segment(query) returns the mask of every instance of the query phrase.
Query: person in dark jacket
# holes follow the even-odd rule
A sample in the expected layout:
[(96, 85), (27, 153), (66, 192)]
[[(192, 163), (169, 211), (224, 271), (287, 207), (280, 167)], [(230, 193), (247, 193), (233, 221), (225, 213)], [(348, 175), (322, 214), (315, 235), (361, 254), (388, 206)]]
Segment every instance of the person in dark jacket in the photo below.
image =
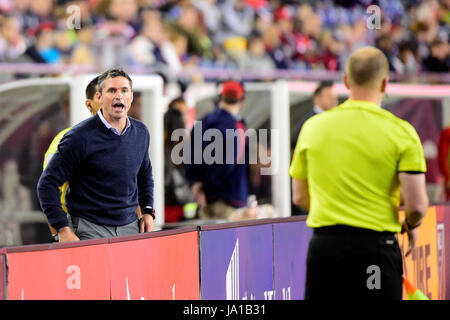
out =
[(449, 44), (439, 39), (435, 39), (430, 45), (430, 53), (428, 57), (423, 61), (423, 66), (426, 72), (442, 73), (446, 73), (450, 72), (450, 51)]
[(196, 208), (190, 188), (189, 183), (186, 178), (182, 164), (175, 164), (172, 158), (172, 153), (178, 142), (172, 140), (173, 133), (179, 130), (185, 131), (185, 119), (188, 108), (183, 97), (179, 96), (171, 101), (168, 106), (168, 109), (164, 116), (164, 157), (165, 161), (164, 169), (165, 179), (164, 177), (165, 190), (164, 194), (165, 198), (164, 205), (165, 203), (165, 222), (176, 222), (190, 217), (192, 205)]
[[(134, 234), (154, 230), (153, 190), (154, 186), (149, 152), (150, 136), (147, 128), (142, 122), (127, 116), (133, 100), (132, 80), (123, 70), (113, 69), (105, 72), (98, 78), (98, 90), (96, 94), (101, 106), (96, 115), (79, 123), (65, 134), (58, 146), (58, 150), (54, 155), (39, 179), (37, 190), (41, 206), (51, 226), (57, 230), (59, 242), (63, 242)], [(66, 195), (67, 216), (62, 208), (59, 188), (67, 180), (70, 187)], [(135, 211), (138, 205), (142, 208), (143, 217), (139, 222)]]
[(200, 208), (199, 216), (203, 219), (227, 219), (238, 209), (246, 206), (248, 191), (248, 163), (247, 155), (248, 145), (245, 133), (246, 125), (239, 115), (244, 103), (244, 89), (241, 83), (229, 80), (220, 84), (218, 108), (195, 124), (190, 137), (190, 163), (186, 163), (186, 174), (191, 186), (192, 193)]
[[(298, 129), (296, 133), (296, 138), (297, 138), (299, 134), (304, 123), (310, 118), (315, 115), (323, 112), (329, 110), (338, 105), (338, 98), (334, 92), (333, 85), (333, 81), (322, 81), (316, 88), (313, 94), (313, 102), (314, 104), (312, 110), (305, 115), (300, 122), (298, 126)], [(295, 139), (292, 147), (295, 148), (295, 145), (298, 139)]]

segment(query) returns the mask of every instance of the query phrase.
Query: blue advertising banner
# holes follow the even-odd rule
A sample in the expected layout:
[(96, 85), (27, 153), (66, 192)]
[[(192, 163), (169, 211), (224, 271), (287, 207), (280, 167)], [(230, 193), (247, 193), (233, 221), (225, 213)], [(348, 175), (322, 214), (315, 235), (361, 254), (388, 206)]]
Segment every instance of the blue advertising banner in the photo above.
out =
[(208, 300), (214, 299), (219, 300), (274, 300), (273, 275), (273, 261), (272, 228), (271, 224), (264, 225), (200, 231), (201, 275), (201, 299)]
[(297, 222), (277, 223), (273, 224), (274, 231), (273, 235), (274, 239), (274, 245), (275, 299), (280, 300), (300, 300), (304, 299), (305, 280), (306, 268), (306, 259), (309, 241), (312, 235), (312, 229), (307, 227), (305, 221), (299, 221)]

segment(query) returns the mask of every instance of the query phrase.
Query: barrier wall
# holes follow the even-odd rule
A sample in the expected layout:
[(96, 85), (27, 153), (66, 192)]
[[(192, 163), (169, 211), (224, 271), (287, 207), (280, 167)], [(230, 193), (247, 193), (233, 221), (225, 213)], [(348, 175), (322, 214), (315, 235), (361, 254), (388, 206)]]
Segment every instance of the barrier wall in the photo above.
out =
[(128, 241), (122, 241), (118, 239), (112, 239), (109, 245), (111, 273), (111, 299), (120, 300), (154, 299), (175, 300), (195, 300), (199, 299), (199, 281), (198, 272), (199, 268), (198, 247), (198, 235), (195, 231), (173, 235), (139, 240), (134, 240), (135, 237), (130, 237)]
[[(268, 219), (185, 228), (126, 237), (94, 240), (61, 244), (48, 244), (0, 249), (0, 299), (149, 299), (221, 299), (287, 300), (304, 298), (305, 276), (307, 248), (313, 231), (305, 226), (305, 217), (287, 217), (289, 218)], [(415, 249), (409, 257), (404, 259), (404, 276), (414, 284), (431, 299), (450, 299), (450, 205), (437, 205), (430, 207), (419, 231), (419, 239)], [(400, 246), (404, 253), (408, 245), (406, 235), (398, 235)], [(7, 267), (1, 262), (6, 260)]]
[(7, 252), (8, 272), (8, 299), (15, 300), (56, 299), (96, 299), (101, 300), (110, 299), (110, 273), (107, 244), (98, 244), (51, 250), (39, 250), (27, 252)]
[(312, 229), (307, 227), (305, 221), (292, 222), (278, 223), (273, 225), (274, 231), (274, 268), (275, 276), (274, 280), (275, 284), (275, 299), (280, 300), (299, 300), (304, 299), (305, 278), (306, 264), (306, 258), (309, 241), (312, 235)]
[(273, 297), (273, 251), (272, 224), (265, 224), (256, 226), (225, 228), (221, 226), (201, 229), (200, 234), (201, 268), (201, 285), (202, 299), (237, 300), (263, 300)]
[(199, 299), (199, 282), (198, 233), (194, 227), (179, 230), (158, 232), (127, 237), (93, 240), (63, 244), (54, 244), (6, 248), (6, 257), (8, 266), (7, 285), (7, 298), (12, 300), (57, 299), (108, 299), (133, 300), (142, 299)]

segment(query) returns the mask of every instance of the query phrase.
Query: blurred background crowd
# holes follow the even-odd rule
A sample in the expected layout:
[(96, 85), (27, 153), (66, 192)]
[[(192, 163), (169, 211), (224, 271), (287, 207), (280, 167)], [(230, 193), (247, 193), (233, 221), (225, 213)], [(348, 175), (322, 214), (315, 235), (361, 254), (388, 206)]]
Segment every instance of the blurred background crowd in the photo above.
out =
[[(54, 65), (81, 65), (95, 69), (120, 65), (127, 68), (149, 68), (161, 73), (169, 79), (179, 77), (184, 70), (241, 70), (268, 73), (279, 70), (339, 72), (350, 53), (359, 47), (367, 45), (375, 45), (387, 55), (392, 73), (405, 76), (426, 73), (448, 73), (450, 69), (449, 33), (450, 29), (450, 0), (326, 0), (322, 1), (302, 0), (283, 1), (275, 0), (95, 0), (80, 1), (60, 0), (0, 0), (0, 63), (46, 63)], [(365, 10), (371, 3), (381, 7), (380, 25), (374, 29), (368, 28), (367, 21), (371, 14)], [(194, 73), (194, 80), (204, 80), (205, 72)], [(80, 13), (79, 22), (73, 13)]]

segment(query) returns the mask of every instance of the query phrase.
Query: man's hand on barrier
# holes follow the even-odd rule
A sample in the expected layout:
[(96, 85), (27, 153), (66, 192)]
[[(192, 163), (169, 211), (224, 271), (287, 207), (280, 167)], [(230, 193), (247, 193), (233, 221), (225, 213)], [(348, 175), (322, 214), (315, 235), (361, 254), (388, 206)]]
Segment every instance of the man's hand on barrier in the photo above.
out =
[(154, 221), (153, 217), (149, 214), (143, 214), (140, 220), (139, 221), (139, 232), (142, 233), (146, 232), (150, 232), (154, 230)]
[(61, 242), (80, 241), (80, 240), (70, 228), (71, 227), (63, 227), (58, 230), (58, 241)]
[(193, 184), (191, 190), (194, 198), (200, 208), (205, 208), (206, 206), (206, 197), (204, 192), (202, 188), (202, 184), (201, 182), (197, 182)]
[(402, 228), (401, 233), (402, 233), (406, 232), (408, 237), (408, 246), (407, 250), (405, 254), (405, 257), (408, 257), (415, 247), (416, 241), (418, 237), (418, 228), (410, 228), (406, 222), (406, 219), (404, 219), (402, 223)]

